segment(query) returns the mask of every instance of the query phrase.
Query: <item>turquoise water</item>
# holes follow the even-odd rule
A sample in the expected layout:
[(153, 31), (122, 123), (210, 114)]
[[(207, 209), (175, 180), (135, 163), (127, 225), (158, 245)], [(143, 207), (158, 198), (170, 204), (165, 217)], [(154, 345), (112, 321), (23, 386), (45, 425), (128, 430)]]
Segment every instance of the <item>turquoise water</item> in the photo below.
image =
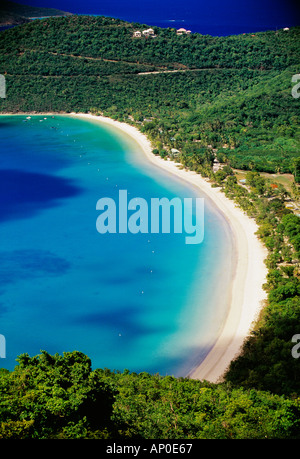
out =
[(182, 181), (149, 164), (136, 143), (121, 131), (94, 121), (68, 116), (33, 116), (29, 119), (22, 115), (0, 117), (0, 261), (0, 333), (6, 338), (6, 359), (1, 359), (0, 366), (13, 369), (17, 355), (26, 352), (34, 356), (44, 349), (51, 353), (77, 350), (86, 353), (91, 359), (94, 368), (105, 367), (116, 370), (145, 371), (163, 374), (185, 375), (192, 366), (203, 359), (216, 339), (226, 315), (228, 300), (228, 287), (233, 269), (231, 236), (225, 219), (218, 213), (209, 199), (205, 196), (205, 235), (203, 243), (198, 245), (185, 245), (185, 234), (99, 234), (96, 230), (96, 202), (103, 197), (111, 197), (118, 201), (119, 189), (128, 190), (129, 197), (142, 197), (149, 202), (152, 197), (196, 197), (196, 190)]

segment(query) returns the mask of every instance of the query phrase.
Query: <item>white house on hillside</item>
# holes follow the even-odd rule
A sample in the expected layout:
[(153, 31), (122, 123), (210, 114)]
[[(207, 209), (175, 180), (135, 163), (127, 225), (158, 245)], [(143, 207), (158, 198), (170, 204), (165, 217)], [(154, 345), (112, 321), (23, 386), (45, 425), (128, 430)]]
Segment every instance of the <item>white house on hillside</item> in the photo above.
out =
[(152, 37), (156, 37), (156, 36), (153, 29), (151, 28), (147, 29), (142, 31), (143, 32), (139, 31), (140, 30), (134, 32), (133, 35), (134, 38), (141, 38), (142, 36), (147, 37), (151, 36)]
[(185, 28), (181, 28), (177, 30), (177, 35), (190, 34), (191, 34), (191, 31), (189, 30), (183, 29)]
[(143, 31), (143, 35), (146, 36), (154, 35), (154, 30), (152, 28), (148, 28), (150, 29), (147, 29)]

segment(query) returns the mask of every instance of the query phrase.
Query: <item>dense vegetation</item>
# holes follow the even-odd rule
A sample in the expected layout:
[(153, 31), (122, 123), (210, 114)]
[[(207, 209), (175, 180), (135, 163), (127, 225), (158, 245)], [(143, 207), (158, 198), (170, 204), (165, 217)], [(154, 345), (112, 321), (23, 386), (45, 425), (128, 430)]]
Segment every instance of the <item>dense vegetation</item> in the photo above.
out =
[(255, 390), (233, 389), (227, 384), (216, 385), (189, 379), (177, 379), (171, 376), (165, 377), (145, 373), (137, 374), (126, 371), (122, 374), (105, 369), (91, 371), (91, 362), (86, 356), (78, 352), (67, 353), (53, 356), (45, 352), (40, 355), (32, 358), (25, 354), (19, 357), (16, 369), (12, 372), (1, 371), (0, 376), (0, 438), (38, 438), (132, 439), (220, 439), (259, 438), (299, 438), (300, 402)]
[(225, 180), (223, 169), (217, 178), (223, 188), (226, 195), (232, 199), (251, 217), (255, 218), (259, 226), (258, 235), (264, 243), (268, 249), (266, 264), (269, 270), (264, 288), (268, 293), (268, 301), (263, 311), (260, 319), (250, 338), (245, 342), (242, 355), (232, 362), (226, 376), (226, 380), (231, 382), (236, 386), (268, 390), (275, 393), (293, 396), (300, 393), (300, 367), (298, 359), (291, 358), (292, 338), (299, 328), (300, 318), (300, 271), (299, 267), (300, 251), (300, 218), (289, 211), (285, 206), (287, 192), (284, 187), (280, 186), (273, 188), (271, 182), (265, 179), (257, 172), (248, 172), (246, 176), (246, 187), (238, 184), (235, 176), (229, 174)]
[[(143, 126), (160, 151), (175, 148), (193, 155), (198, 162), (204, 162), (203, 150), (210, 146), (220, 150), (231, 167), (269, 172), (295, 172), (294, 158), (299, 154), (299, 123), (298, 100), (291, 96), (292, 76), (298, 72), (300, 28), (226, 37), (214, 37), (198, 34), (177, 36), (175, 29), (161, 29), (154, 27), (156, 38), (133, 38), (133, 31), (147, 28), (141, 24), (127, 23), (121, 20), (101, 17), (71, 16), (37, 21), (12, 29), (1, 34), (1, 50), (0, 73), (5, 74), (7, 81), (7, 99), (1, 101), (1, 111), (38, 111), (87, 112), (91, 110), (126, 121), (131, 121)], [(146, 74), (157, 70), (182, 70), (176, 73)]]
[[(300, 29), (223, 37), (213, 37), (196, 34), (189, 36), (177, 36), (175, 30), (154, 28), (156, 38), (132, 38), (133, 32), (147, 26), (126, 23), (114, 18), (70, 17), (43, 20), (12, 29), (1, 34), (1, 53), (0, 72), (7, 78), (7, 98), (0, 101), (2, 112), (72, 112), (90, 112), (107, 116), (134, 124), (152, 140), (155, 154), (180, 161), (182, 166), (199, 173), (217, 186), (258, 223), (258, 235), (269, 251), (266, 263), (269, 271), (265, 288), (268, 294), (268, 301), (250, 338), (245, 342), (242, 354), (230, 365), (223, 384), (218, 384), (146, 374), (117, 373), (99, 369), (91, 371), (89, 358), (78, 353), (67, 353), (63, 356), (51, 356), (45, 352), (36, 357), (20, 356), (14, 372), (2, 371), (0, 378), (0, 436), (6, 438), (299, 438), (300, 360), (291, 355), (293, 335), (299, 333), (300, 313), (300, 218), (285, 206), (289, 199), (300, 199), (296, 183), (288, 190), (274, 180), (268, 179), (258, 172), (284, 172), (293, 174), (296, 182), (300, 182), (299, 133), (299, 100), (291, 97), (292, 75), (298, 73)], [(243, 185), (238, 180), (232, 168), (248, 170)], [(216, 157), (224, 167), (215, 173), (211, 167)]]

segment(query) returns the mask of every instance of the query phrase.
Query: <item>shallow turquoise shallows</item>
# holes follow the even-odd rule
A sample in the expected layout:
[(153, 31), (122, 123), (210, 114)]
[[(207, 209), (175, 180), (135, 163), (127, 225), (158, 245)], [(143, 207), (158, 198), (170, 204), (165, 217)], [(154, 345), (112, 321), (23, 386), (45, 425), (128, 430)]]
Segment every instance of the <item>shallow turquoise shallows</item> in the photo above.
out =
[(109, 197), (118, 202), (118, 190), (127, 190), (129, 197), (141, 197), (150, 203), (151, 198), (194, 198), (199, 195), (191, 186), (149, 163), (138, 144), (130, 137), (113, 127), (94, 121), (71, 116), (18, 116), (0, 116), (0, 332), (6, 339), (6, 358), (0, 359), (0, 366), (11, 369), (15, 366), (17, 356), (24, 352), (32, 356), (45, 350), (52, 354), (76, 350), (83, 352), (91, 358), (93, 368), (105, 368), (185, 376), (190, 369), (204, 358), (216, 339), (226, 316), (229, 300), (229, 286), (233, 270), (233, 244), (228, 223), (205, 195), (205, 234), (203, 243), (196, 245), (185, 244), (186, 234), (99, 234), (96, 229), (97, 212), (96, 203), (100, 198)]

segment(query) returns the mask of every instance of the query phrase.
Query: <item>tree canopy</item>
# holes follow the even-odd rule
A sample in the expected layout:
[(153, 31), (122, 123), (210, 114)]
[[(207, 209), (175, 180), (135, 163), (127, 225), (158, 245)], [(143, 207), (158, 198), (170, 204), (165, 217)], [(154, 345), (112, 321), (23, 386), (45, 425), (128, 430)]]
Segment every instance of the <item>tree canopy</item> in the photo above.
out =
[(103, 369), (92, 370), (89, 358), (80, 352), (69, 352), (62, 355), (51, 355), (44, 351), (39, 355), (32, 358), (25, 354), (18, 357), (18, 364), (12, 372), (4, 371), (0, 372), (0, 439), (81, 439), (107, 439), (111, 438), (128, 439), (194, 439), (299, 438), (299, 428), (300, 410), (299, 402), (265, 392), (255, 390), (233, 389), (225, 384), (221, 385), (168, 376), (163, 377), (146, 373), (131, 373), (127, 370), (121, 373)]
[[(149, 27), (142, 24), (130, 23), (113, 18), (84, 16), (41, 19), (1, 33), (1, 52), (0, 73), (7, 76), (7, 98), (1, 101), (1, 112), (29, 112), (87, 112), (100, 113), (127, 122), (132, 122), (145, 129), (155, 144), (162, 144), (167, 154), (173, 148), (186, 151), (198, 161), (204, 161), (200, 149), (194, 149), (196, 141), (198, 147), (212, 146), (220, 150), (231, 167), (266, 172), (293, 173), (297, 181), (299, 176), (296, 164), (299, 148), (299, 125), (298, 100), (292, 97), (292, 76), (298, 73), (300, 27), (294, 27), (287, 32), (282, 30), (223, 37), (214, 37), (197, 33), (178, 37), (175, 29), (154, 27), (155, 37), (133, 38), (133, 32)], [(155, 120), (151, 127), (147, 125), (149, 119)]]

